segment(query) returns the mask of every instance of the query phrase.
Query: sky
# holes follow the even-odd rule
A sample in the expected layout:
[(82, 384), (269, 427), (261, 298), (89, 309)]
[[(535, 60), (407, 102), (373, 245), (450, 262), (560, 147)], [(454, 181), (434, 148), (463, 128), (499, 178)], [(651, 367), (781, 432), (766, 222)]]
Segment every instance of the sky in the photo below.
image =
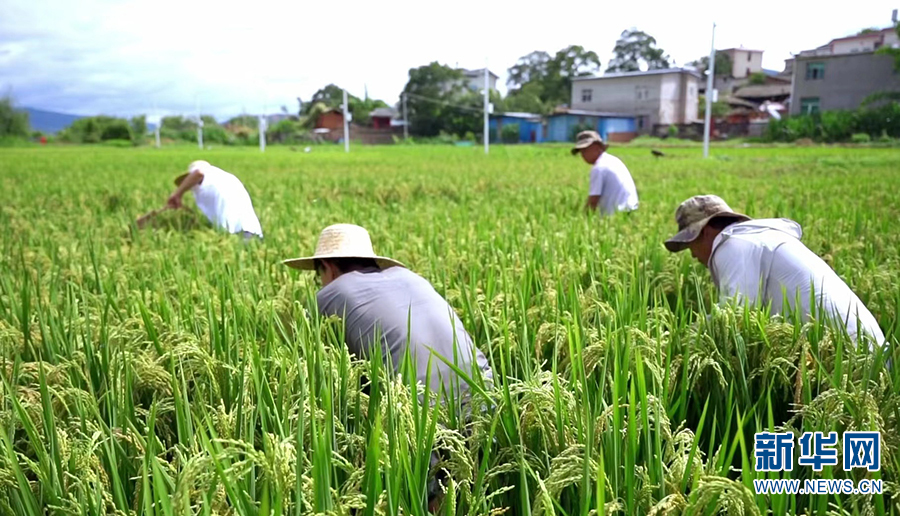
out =
[(317, 89), (332, 82), (361, 98), (364, 94), (396, 104), (411, 69), (434, 61), (470, 69), (487, 67), (499, 76), (498, 86), (505, 94), (506, 72), (520, 57), (537, 49), (553, 53), (572, 44), (597, 52), (605, 70), (620, 32), (633, 27), (650, 33), (679, 66), (709, 54), (714, 21), (716, 49), (742, 47), (764, 51), (763, 67), (780, 71), (790, 55), (870, 27), (889, 27), (893, 9), (900, 7), (900, 0), (868, 0), (843, 9), (829, 9), (820, 1), (674, 1), (550, 3), (471, 0), (449, 2), (345, 0), (339, 3), (261, 0), (234, 3), (184, 0), (121, 1), (101, 0), (0, 0), (0, 95), (11, 94), (16, 105), (80, 115), (195, 114), (198, 109), (221, 120), (242, 113), (279, 113), (282, 106), (296, 113), (299, 97), (307, 101)]

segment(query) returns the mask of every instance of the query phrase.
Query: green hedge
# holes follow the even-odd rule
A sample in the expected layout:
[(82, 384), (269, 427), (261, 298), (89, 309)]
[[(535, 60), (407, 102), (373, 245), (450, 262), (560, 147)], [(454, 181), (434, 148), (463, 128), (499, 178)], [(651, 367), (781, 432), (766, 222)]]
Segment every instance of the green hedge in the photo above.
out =
[(829, 111), (808, 115), (798, 115), (770, 121), (764, 137), (765, 141), (792, 142), (799, 139), (806, 138), (819, 142), (850, 142), (855, 134), (867, 134), (872, 140), (885, 137), (900, 138), (900, 103), (893, 102), (880, 107), (847, 111)]

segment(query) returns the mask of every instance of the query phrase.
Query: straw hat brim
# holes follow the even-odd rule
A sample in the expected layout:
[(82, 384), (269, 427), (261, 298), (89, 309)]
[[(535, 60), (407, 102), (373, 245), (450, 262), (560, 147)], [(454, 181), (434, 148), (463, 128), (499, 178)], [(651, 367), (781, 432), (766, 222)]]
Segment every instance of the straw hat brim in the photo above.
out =
[(378, 264), (381, 269), (385, 269), (390, 267), (397, 266), (407, 268), (404, 264), (396, 260), (387, 257), (377, 256), (359, 256), (337, 255), (331, 254), (329, 255), (319, 255), (308, 257), (303, 257), (284, 260), (281, 262), (287, 266), (296, 269), (310, 271), (315, 270), (314, 262), (318, 259), (331, 259), (350, 258), (373, 259)]
[(593, 141), (585, 142), (577, 144), (571, 149), (571, 154), (576, 155), (580, 153), (585, 149), (596, 143), (600, 144), (604, 151), (610, 147), (606, 142), (594, 140)]
[(686, 227), (677, 233), (672, 237), (665, 241), (665, 247), (671, 252), (678, 252), (685, 249), (699, 236), (703, 229), (712, 219), (720, 217), (737, 217), (742, 223), (753, 219), (743, 214), (727, 210), (723, 210), (691, 224)]

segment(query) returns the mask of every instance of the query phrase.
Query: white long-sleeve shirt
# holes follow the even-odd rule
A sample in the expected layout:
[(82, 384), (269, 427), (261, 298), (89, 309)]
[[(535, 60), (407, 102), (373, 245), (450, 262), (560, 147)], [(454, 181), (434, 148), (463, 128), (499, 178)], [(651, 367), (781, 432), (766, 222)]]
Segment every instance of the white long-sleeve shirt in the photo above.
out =
[(590, 170), (588, 196), (600, 196), (600, 213), (604, 215), (611, 215), (620, 211), (632, 211), (638, 209), (639, 202), (635, 184), (627, 167), (621, 160), (604, 151)]
[(263, 237), (260, 223), (253, 207), (249, 194), (240, 180), (234, 175), (214, 166), (203, 167), (203, 182), (191, 188), (198, 207), (211, 223), (231, 233), (238, 233), (244, 231)]
[(819, 321), (827, 316), (844, 327), (854, 342), (858, 342), (860, 331), (865, 333), (880, 345), (884, 344), (885, 338), (874, 317), (861, 301), (827, 264), (800, 241), (802, 230), (796, 222), (786, 219), (761, 219), (734, 224), (724, 229), (714, 240), (709, 265), (712, 280), (718, 288), (723, 302), (731, 300), (761, 305), (771, 304), (771, 314), (786, 314), (785, 300), (791, 310), (802, 309), (801, 317), (805, 323), (813, 313)]

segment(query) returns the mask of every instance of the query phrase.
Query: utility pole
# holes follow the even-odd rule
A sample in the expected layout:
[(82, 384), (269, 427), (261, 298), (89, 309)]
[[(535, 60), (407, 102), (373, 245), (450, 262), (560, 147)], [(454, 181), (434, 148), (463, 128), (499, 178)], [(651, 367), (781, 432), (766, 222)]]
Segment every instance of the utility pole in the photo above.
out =
[(345, 152), (349, 153), (349, 123), (348, 96), (345, 88), (343, 91), (343, 114), (344, 136)]
[(484, 126), (483, 131), (484, 147), (484, 151), (486, 155), (489, 153), (489, 79), (487, 61), (485, 59), (484, 78)]
[(715, 65), (715, 30), (716, 24), (713, 22), (711, 50), (709, 58), (709, 62), (707, 72), (707, 78), (706, 99), (704, 129), (704, 143), (703, 154), (704, 158), (708, 158), (709, 154), (709, 146), (711, 127), (711, 116), (713, 100), (715, 92), (714, 89)]
[(402, 95), (403, 120), (404, 122), (404, 141), (408, 140), (408, 121), (407, 98), (407, 94), (404, 92)]
[(714, 21), (712, 31), (712, 40), (707, 73), (706, 103), (705, 114), (704, 139), (703, 157), (708, 159), (709, 153), (709, 146), (711, 123), (711, 117), (714, 81), (715, 67), (715, 29), (716, 25)]
[(267, 124), (266, 115), (264, 114), (259, 116), (259, 137), (260, 151), (265, 153), (266, 141), (266, 134)]

